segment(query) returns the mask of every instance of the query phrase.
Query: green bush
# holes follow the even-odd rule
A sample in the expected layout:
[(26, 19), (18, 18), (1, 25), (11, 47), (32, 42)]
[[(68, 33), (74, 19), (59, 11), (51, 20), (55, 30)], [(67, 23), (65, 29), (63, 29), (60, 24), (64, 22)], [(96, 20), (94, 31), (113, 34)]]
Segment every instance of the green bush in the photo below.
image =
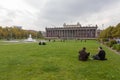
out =
[(108, 38), (104, 38), (103, 37), (102, 42), (108, 42), (110, 40)]
[(116, 50), (116, 48), (117, 44), (114, 44), (112, 48), (112, 49)]
[(120, 44), (117, 44), (116, 49), (118, 51), (120, 51)]
[(109, 47), (111, 47), (115, 44), (117, 44), (116, 40), (110, 40), (110, 42), (108, 44)]
[(112, 48), (115, 50), (120, 51), (120, 44), (114, 44)]
[(99, 42), (102, 40), (99, 38), (95, 39)]
[(105, 45), (109, 46), (109, 42), (105, 42)]

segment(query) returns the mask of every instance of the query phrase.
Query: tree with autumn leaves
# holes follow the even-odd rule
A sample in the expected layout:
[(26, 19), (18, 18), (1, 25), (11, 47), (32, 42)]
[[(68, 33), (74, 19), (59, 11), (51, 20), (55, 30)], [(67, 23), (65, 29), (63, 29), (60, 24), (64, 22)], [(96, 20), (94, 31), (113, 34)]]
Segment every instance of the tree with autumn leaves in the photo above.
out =
[[(98, 40), (109, 47), (110, 47), (115, 50), (118, 51), (120, 51), (120, 42), (116, 40), (118, 40), (120, 39), (120, 22), (119, 24), (118, 24), (115, 26), (110, 26), (101, 32)], [(118, 38), (119, 38), (119, 39), (118, 39)]]
[(120, 23), (115, 26), (110, 26), (101, 32), (99, 38), (120, 38)]
[(1, 25), (0, 27), (0, 39), (8, 39), (6, 40), (15, 39), (24, 39), (28, 38), (29, 34), (31, 34), (33, 38), (43, 38), (41, 31), (27, 30), (22, 29), (17, 27), (4, 27), (4, 29)]

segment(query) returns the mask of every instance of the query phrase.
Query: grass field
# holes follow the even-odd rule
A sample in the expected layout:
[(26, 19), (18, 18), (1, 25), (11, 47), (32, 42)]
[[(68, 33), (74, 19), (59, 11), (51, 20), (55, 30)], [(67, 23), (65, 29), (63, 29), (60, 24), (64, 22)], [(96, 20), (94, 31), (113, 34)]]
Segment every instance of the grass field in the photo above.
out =
[(37, 44), (39, 43), (25, 43), (15, 44), (10, 43), (0, 42), (0, 80), (119, 80), (120, 78), (120, 55), (116, 54), (113, 52), (109, 50), (104, 46), (103, 47), (105, 50), (106, 51), (108, 60), (106, 61), (101, 61), (93, 60), (91, 59), (85, 62), (79, 61), (78, 60), (78, 51), (83, 48), (81, 47), (85, 47), (87, 48), (87, 52), (90, 52), (92, 56), (93, 55), (96, 54), (100, 45), (100, 44), (95, 41), (91, 40), (90, 40), (86, 42), (75, 41), (57, 42), (47, 42), (47, 45), (43, 45), (41, 46)]

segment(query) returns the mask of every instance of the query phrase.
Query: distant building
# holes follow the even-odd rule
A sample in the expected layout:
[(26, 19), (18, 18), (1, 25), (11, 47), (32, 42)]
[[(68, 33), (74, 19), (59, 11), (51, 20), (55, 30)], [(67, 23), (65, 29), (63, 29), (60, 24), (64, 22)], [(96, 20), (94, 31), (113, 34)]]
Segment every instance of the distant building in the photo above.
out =
[(53, 38), (68, 39), (95, 39), (97, 36), (97, 25), (95, 26), (82, 26), (80, 25), (82, 24), (78, 23), (75, 25), (68, 25), (65, 23), (64, 22), (63, 27), (50, 28), (46, 28), (46, 37), (49, 38)]
[(41, 32), (43, 37), (46, 37), (46, 32), (42, 31)]
[(22, 26), (13, 26), (20, 29), (22, 29)]
[(96, 36), (99, 37), (99, 36), (102, 31), (103, 30), (98, 29), (97, 32)]

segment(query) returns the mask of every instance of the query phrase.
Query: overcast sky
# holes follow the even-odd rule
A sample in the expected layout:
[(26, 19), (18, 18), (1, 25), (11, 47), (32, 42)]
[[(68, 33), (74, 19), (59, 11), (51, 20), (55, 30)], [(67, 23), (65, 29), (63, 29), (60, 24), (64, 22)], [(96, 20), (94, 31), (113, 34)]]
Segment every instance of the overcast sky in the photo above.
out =
[[(62, 27), (63, 25), (63, 23), (70, 24), (75, 24), (78, 22), (82, 25), (96, 25), (96, 23), (99, 27), (101, 29), (105, 28), (110, 25), (115, 25), (120, 22), (120, 0), (0, 0), (0, 26), (11, 26), (15, 25), (16, 26), (22, 26), (24, 30), (25, 29), (41, 30), (44, 31), (45, 29), (45, 27)], [(101, 25), (104, 24), (103, 26)]]

